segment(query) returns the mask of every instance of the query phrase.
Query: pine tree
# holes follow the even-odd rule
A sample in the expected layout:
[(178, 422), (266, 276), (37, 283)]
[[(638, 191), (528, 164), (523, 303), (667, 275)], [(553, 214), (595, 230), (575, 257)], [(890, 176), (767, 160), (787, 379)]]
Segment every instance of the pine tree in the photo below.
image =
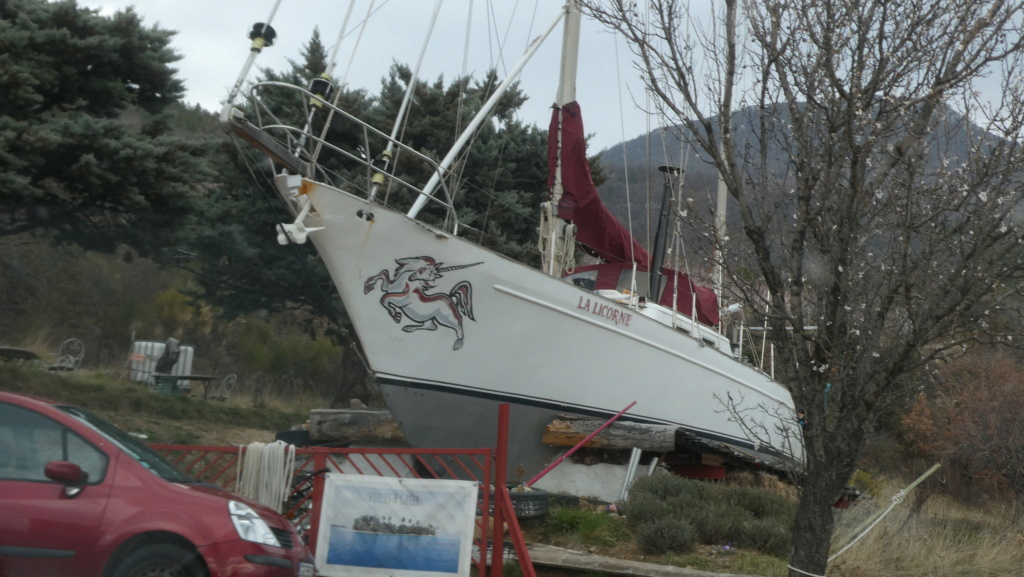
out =
[(71, 2), (45, 2), (37, 0), (11, 0), (0, 3), (0, 150), (0, 237), (29, 233), (95, 250), (110, 251), (125, 243), (144, 253), (161, 247), (157, 232), (179, 229), (193, 211), (198, 185), (212, 175), (203, 159), (209, 150), (208, 141), (181, 138), (169, 132), (172, 109), (184, 90), (171, 65), (180, 57), (169, 47), (173, 32), (145, 26), (132, 9), (107, 17)]

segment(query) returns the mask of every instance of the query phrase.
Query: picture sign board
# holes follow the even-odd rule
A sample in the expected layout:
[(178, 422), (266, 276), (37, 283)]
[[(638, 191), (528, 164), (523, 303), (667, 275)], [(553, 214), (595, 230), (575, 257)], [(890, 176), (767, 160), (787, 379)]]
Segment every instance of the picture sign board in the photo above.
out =
[(449, 577), (469, 575), (477, 502), (477, 484), (472, 481), (394, 478), (347, 474), (327, 474), (316, 548), (317, 574), (330, 577), (367, 576)]

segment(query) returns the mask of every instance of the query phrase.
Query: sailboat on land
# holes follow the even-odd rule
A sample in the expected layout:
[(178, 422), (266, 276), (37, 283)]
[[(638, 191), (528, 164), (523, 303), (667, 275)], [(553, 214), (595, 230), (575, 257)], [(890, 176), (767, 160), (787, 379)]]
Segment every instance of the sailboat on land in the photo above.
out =
[[(580, 16), (570, 2), (534, 44), (455, 145), (459, 148), (486, 117), (490, 107), (543, 39), (565, 18), (562, 76), (549, 134), (550, 200), (543, 205), (540, 247), (544, 270), (537, 270), (481, 246), (461, 235), (445, 182), (454, 150), (438, 163), (330, 102), (314, 89), (271, 83), (256, 84), (251, 91), (251, 119), (229, 105), (223, 117), (233, 131), (271, 157), (280, 170), (274, 184), (296, 219), (277, 226), (279, 242), (312, 243), (328, 269), (389, 408), (410, 443), (418, 447), (477, 447), (495, 444), (494, 420), (499, 403), (511, 404), (509, 474), (533, 476), (563, 450), (541, 442), (546, 425), (561, 414), (607, 419), (635, 401), (623, 421), (677, 427), (679, 440), (692, 450), (728, 452), (770, 461), (772, 450), (753, 440), (725, 405), (726, 398), (741, 399), (745, 407), (762, 407), (767, 421), (784, 416), (763, 428), (775, 448), (799, 442), (799, 435), (776, 425), (794, 413), (790, 393), (765, 372), (739, 360), (729, 339), (716, 330), (718, 307), (714, 292), (694, 286), (685, 275), (661, 268), (604, 207), (592, 184), (586, 159), (582, 115), (574, 94), (574, 55)], [(279, 124), (260, 103), (260, 95), (271, 90), (292, 90), (331, 119), (357, 127), (365, 137), (360, 151), (323, 140), (322, 131)], [(365, 167), (366, 185), (338, 184), (318, 161), (329, 153)], [(395, 155), (431, 167), (426, 185), (403, 181), (388, 173), (388, 161)], [(416, 194), (412, 208), (387, 206), (377, 193), (385, 179)], [(603, 264), (564, 270), (577, 244), (602, 257)], [(443, 206), (449, 217), (442, 228), (416, 218), (427, 203)], [(666, 274), (637, 283), (637, 274), (653, 269)], [(372, 141), (386, 143), (384, 149), (372, 150)]]

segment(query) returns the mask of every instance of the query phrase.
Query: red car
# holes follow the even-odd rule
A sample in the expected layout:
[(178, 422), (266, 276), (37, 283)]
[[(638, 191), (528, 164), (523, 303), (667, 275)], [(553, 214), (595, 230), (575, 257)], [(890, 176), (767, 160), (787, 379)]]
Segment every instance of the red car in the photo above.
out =
[(314, 577), (313, 556), (285, 518), (270, 509), (187, 476), (134, 437), (86, 411), (50, 401), (0, 392), (0, 577), (132, 577), (155, 576), (196, 577)]

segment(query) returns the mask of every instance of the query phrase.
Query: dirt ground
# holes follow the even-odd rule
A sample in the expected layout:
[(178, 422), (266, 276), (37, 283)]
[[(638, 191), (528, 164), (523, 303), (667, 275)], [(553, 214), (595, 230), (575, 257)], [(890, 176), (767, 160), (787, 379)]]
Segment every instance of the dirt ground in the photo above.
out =
[(121, 413), (107, 413), (102, 416), (127, 431), (150, 443), (183, 444), (205, 446), (229, 446), (246, 445), (253, 442), (271, 443), (275, 440), (276, 430), (239, 427), (204, 421), (163, 419), (151, 417), (142, 417)]

